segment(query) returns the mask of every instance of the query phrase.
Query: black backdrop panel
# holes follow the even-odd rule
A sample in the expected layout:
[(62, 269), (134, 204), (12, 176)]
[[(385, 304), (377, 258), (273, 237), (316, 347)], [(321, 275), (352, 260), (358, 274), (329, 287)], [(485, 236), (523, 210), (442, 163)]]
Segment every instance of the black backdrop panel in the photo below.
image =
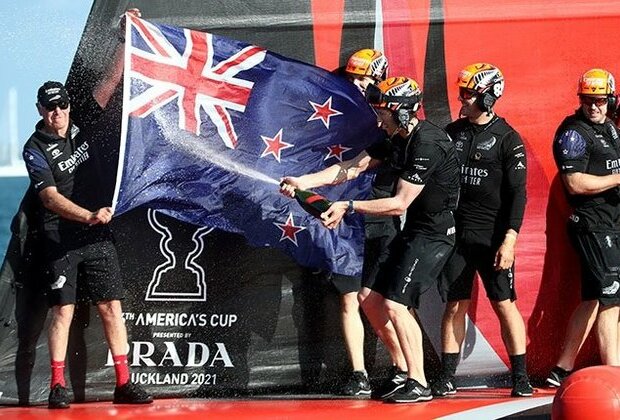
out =
[[(188, 225), (148, 209), (139, 209), (114, 219), (113, 223), (127, 294), (123, 306), (130, 339), (129, 356), (133, 379), (158, 396), (213, 396), (273, 392), (333, 392), (350, 370), (341, 334), (338, 295), (325, 277), (300, 268), (287, 257), (275, 250), (249, 247), (241, 236)], [(263, 46), (281, 54), (308, 62), (315, 62), (309, 1), (271, 1), (243, 0), (202, 2), (138, 1), (95, 1), (67, 81), (73, 100), (89, 94), (118, 41), (114, 26), (127, 7), (140, 7), (144, 18), (171, 24), (205, 30)], [(38, 285), (31, 275), (32, 283), (17, 290), (16, 321), (7, 322), (2, 331), (0, 370), (1, 401), (29, 400), (33, 402), (46, 401), (49, 384), (49, 364), (44, 332), (45, 304)], [(72, 332), (68, 358), (70, 386), (76, 400), (111, 399), (114, 375), (98, 315), (91, 305), (82, 302), (78, 309)], [(101, 123), (91, 133), (97, 140), (96, 156), (100, 159), (101, 177), (105, 184), (101, 192), (111, 198), (116, 170), (121, 108), (119, 90)], [(347, 1), (341, 49), (341, 62), (354, 50), (372, 45), (374, 26), (374, 1)], [(366, 342), (367, 367), (380, 375), (389, 365), (384, 351), (377, 352), (376, 338), (369, 332)]]

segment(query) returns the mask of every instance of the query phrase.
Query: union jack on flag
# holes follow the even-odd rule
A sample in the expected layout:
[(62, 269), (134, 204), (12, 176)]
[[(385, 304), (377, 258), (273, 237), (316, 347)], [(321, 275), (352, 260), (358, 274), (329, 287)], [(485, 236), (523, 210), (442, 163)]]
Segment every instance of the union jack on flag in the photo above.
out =
[[(243, 234), (253, 245), (278, 247), (305, 266), (328, 269), (342, 274), (359, 275), (361, 270), (363, 227), (359, 216), (350, 217), (337, 231), (327, 230), (293, 201), (279, 194), (278, 180), (285, 175), (295, 176), (318, 171), (337, 162), (352, 158), (381, 136), (376, 126), (376, 117), (359, 92), (350, 82), (319, 68), (277, 55), (262, 48), (208, 33), (149, 22), (127, 15), (122, 136), (115, 199), (116, 215), (145, 204), (183, 221)], [(368, 191), (369, 179), (363, 177), (356, 181), (318, 191), (333, 200), (364, 197)]]
[(200, 136), (202, 118), (200, 114), (204, 111), (216, 128), (225, 145), (230, 148), (235, 148), (238, 138), (228, 110), (244, 111), (254, 83), (237, 77), (238, 73), (259, 64), (265, 57), (265, 50), (254, 46), (249, 46), (214, 65), (213, 35), (184, 29), (176, 44), (167, 39), (157, 26), (139, 19), (132, 19), (132, 27), (139, 36), (128, 48), (130, 56), (130, 75), (143, 81), (146, 89), (131, 97), (128, 103), (128, 111), (132, 116), (144, 117), (172, 101), (177, 102), (179, 127)]

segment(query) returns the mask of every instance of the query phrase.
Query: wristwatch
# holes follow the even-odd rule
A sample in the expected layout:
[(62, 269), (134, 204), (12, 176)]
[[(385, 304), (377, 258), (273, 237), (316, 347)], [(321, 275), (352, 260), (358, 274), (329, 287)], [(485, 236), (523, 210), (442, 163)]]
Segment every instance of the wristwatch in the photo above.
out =
[(353, 200), (350, 199), (348, 202), (347, 214), (354, 214), (355, 212), (354, 206), (353, 204)]

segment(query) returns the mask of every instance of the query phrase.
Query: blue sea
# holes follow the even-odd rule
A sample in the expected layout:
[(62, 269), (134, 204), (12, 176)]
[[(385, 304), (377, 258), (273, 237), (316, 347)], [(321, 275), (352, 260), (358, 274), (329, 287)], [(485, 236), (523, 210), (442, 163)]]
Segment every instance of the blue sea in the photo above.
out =
[(29, 184), (29, 177), (0, 177), (0, 256), (3, 260), (10, 237), (10, 223)]

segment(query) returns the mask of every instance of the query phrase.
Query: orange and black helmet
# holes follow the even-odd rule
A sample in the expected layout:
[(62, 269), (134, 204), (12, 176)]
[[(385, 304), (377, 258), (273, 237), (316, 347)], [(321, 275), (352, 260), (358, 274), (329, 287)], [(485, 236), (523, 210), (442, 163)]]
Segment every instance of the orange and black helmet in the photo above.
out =
[(387, 59), (382, 52), (372, 49), (362, 49), (351, 55), (345, 68), (345, 72), (352, 75), (369, 76), (378, 81), (384, 79), (387, 71), (388, 63)]
[(605, 70), (598, 68), (587, 70), (579, 79), (577, 93), (579, 95), (606, 95), (610, 96), (615, 94), (615, 80), (612, 74)]
[(496, 100), (500, 98), (503, 94), (505, 81), (502, 72), (496, 67), (487, 63), (476, 63), (467, 66), (460, 71), (457, 80), (457, 85), (461, 88), (472, 90), (480, 94), (489, 94)]
[(393, 111), (404, 109), (417, 111), (422, 99), (422, 92), (417, 82), (411, 78), (405, 77), (391, 77), (378, 83), (375, 89), (369, 89), (367, 97), (369, 102), (374, 106), (378, 108), (387, 108)]

